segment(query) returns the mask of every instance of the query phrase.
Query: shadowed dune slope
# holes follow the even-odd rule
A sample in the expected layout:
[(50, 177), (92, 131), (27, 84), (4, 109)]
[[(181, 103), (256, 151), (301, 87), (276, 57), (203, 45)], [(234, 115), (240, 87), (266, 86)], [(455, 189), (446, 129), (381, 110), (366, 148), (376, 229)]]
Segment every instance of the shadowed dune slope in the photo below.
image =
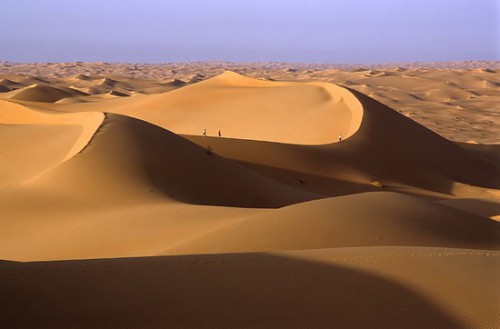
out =
[(21, 88), (23, 85), (17, 82), (11, 80), (7, 78), (0, 78), (0, 86), (4, 88), (3, 91), (4, 92), (10, 91), (16, 89)]
[(66, 198), (77, 198), (85, 202), (133, 202), (161, 194), (187, 203), (255, 207), (276, 207), (311, 199), (318, 196), (281, 184), (238, 165), (215, 154), (211, 154), (205, 149), (161, 128), (139, 120), (118, 115), (109, 114), (102, 125), (89, 144), (80, 154), (38, 177), (29, 181), (28, 185), (56, 193)]
[(442, 204), (475, 214), (485, 217), (493, 218), (494, 217), (500, 217), (500, 200), (496, 199), (491, 199), (457, 198), (458, 199), (453, 199), (438, 201)]
[[(455, 188), (457, 182), (465, 183), (470, 191), (470, 196), (493, 197), (485, 189), (498, 189), (500, 182), (500, 164), (485, 157), (479, 157), (446, 141), (441, 144), (438, 137), (436, 148), (429, 140), (424, 142), (424, 146), (419, 145), (418, 137), (392, 135), (394, 141), (385, 136), (378, 140), (367, 132), (358, 131), (354, 136), (340, 143), (317, 146), (289, 145), (257, 141), (249, 141), (224, 138), (206, 138), (195, 136), (184, 136), (188, 139), (200, 145), (211, 145), (215, 152), (227, 158), (235, 160), (253, 169), (280, 180), (285, 183), (314, 192), (332, 196), (376, 190), (381, 188), (411, 194), (420, 190), (460, 196), (463, 192)], [(409, 144), (401, 144), (397, 141), (399, 137)], [(374, 135), (380, 129), (374, 129)], [(384, 130), (391, 136), (390, 130)]]
[[(412, 177), (418, 187), (418, 179), (430, 187), (434, 180), (437, 184), (437, 190), (449, 192), (454, 190), (445, 187), (445, 180), (451, 180), (467, 184), (491, 188), (500, 188), (500, 163), (477, 157), (462, 148), (380, 103), (360, 93), (353, 91), (365, 109), (362, 127), (351, 142), (360, 155), (363, 152), (377, 160), (369, 162), (382, 179), (389, 174), (395, 174), (400, 177), (407, 176), (407, 181), (411, 182)], [(439, 181), (443, 181), (442, 186)]]
[(57, 88), (52, 86), (41, 84), (35, 84), (7, 93), (9, 94), (3, 95), (11, 99), (18, 100), (22, 100), (36, 102), (47, 102), (52, 103), (64, 98), (87, 95), (80, 91), (68, 88)]
[(431, 246), (484, 249), (499, 249), (500, 224), (491, 220), (456, 210), (436, 203), (394, 193), (382, 192), (373, 192), (313, 201), (285, 207), (275, 211), (241, 219), (219, 230), (188, 242), (165, 252), (187, 254), (270, 251), (275, 250), (295, 250), (340, 247), (367, 246)]
[(479, 250), (403, 247), (330, 249), (264, 254), (195, 255), (172, 257), (126, 258), (119, 259), (24, 263), (0, 262), (0, 288), (4, 297), (0, 303), (0, 316), (4, 325), (10, 328), (65, 328), (76, 322), (80, 328), (167, 328), (229, 328), (242, 327), (265, 328), (275, 327), (302, 328), (494, 328), (498, 323), (498, 297), (500, 293), (497, 281), (499, 272), (498, 253)]

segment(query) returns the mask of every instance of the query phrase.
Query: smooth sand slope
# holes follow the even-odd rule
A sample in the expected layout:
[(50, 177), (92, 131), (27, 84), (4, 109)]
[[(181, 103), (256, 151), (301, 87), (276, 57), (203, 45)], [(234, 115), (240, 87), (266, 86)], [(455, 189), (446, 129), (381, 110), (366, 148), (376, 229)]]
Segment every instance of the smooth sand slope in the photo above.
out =
[(308, 202), (282, 208), (275, 211), (243, 218), (230, 224), (223, 228), (195, 239), (168, 251), (168, 253), (196, 254), (211, 253), (248, 252), (283, 250), (294, 250), (362, 246), (430, 246), (487, 249), (495, 249), (500, 247), (500, 229), (497, 223), (489, 219), (471, 215), (431, 202), (394, 193), (378, 192), (351, 195)]
[(4, 298), (8, 300), (0, 310), (2, 322), (8, 328), (66, 328), (70, 325), (87, 328), (163, 328), (167, 327), (184, 328), (202, 327), (210, 328), (276, 327), (299, 328), (311, 327), (318, 328), (495, 328), (498, 324), (498, 303), (499, 286), (492, 284), (497, 280), (500, 269), (497, 252), (476, 250), (406, 247), (371, 247), (367, 248), (330, 249), (262, 254), (203, 255), (27, 263), (0, 262), (0, 284)]
[[(453, 142), (360, 92), (352, 80), (388, 89), (387, 97), (427, 106), (418, 96), (406, 98), (389, 89), (395, 84), (414, 90), (413, 70), (400, 69), (391, 71), (363, 70), (338, 74), (348, 88), (319, 81), (263, 81), (229, 71), (210, 79), (201, 73), (179, 81), (169, 78), (150, 80), (76, 73), (56, 78), (5, 75), (0, 83), (0, 228), (0, 289), (5, 296), (0, 306), (0, 323), (7, 328), (121, 328), (266, 327), (493, 328), (499, 325), (499, 290), (500, 206), (500, 165), (497, 146)], [(452, 95), (456, 100), (466, 97), (442, 87), (442, 81), (455, 75), (438, 70), (425, 79), (421, 71), (418, 80), (432, 80), (444, 94), (432, 93), (436, 100)], [(476, 77), (496, 73), (472, 70), (461, 82), (471, 93), (492, 87), (486, 82), (477, 87)]]
[(22, 181), (51, 168), (79, 153), (88, 143), (102, 122), (104, 115), (98, 112), (69, 114), (61, 113), (53, 113), (31, 109), (12, 103), (0, 100), (0, 123), (2, 127), (0, 131), (0, 143), (1, 147), (0, 158), (0, 187)]
[[(357, 99), (346, 89), (331, 84), (316, 82), (311, 83), (273, 82), (248, 78), (233, 72), (228, 71), (216, 77), (169, 92), (153, 95), (140, 95), (130, 98), (116, 98), (105, 102), (77, 104), (64, 104), (47, 107), (62, 111), (97, 111), (118, 113), (138, 118), (155, 124), (179, 134), (200, 135), (206, 130), (208, 136), (218, 136), (219, 129), (224, 137), (251, 140), (258, 140), (297, 144), (321, 144), (332, 143), (338, 139), (339, 134), (346, 138), (353, 134), (359, 126), (363, 110)], [(276, 123), (281, 125), (281, 129), (276, 129)]]
[(151, 198), (151, 194), (159, 193), (162, 198), (170, 198), (192, 204), (250, 207), (277, 207), (302, 201), (312, 199), (315, 195), (278, 183), (214, 154), (209, 154), (207, 150), (159, 127), (131, 118), (112, 114), (108, 114), (106, 119), (83, 152), (50, 171), (30, 180), (26, 184), (69, 198), (92, 204), (131, 203), (138, 200)]

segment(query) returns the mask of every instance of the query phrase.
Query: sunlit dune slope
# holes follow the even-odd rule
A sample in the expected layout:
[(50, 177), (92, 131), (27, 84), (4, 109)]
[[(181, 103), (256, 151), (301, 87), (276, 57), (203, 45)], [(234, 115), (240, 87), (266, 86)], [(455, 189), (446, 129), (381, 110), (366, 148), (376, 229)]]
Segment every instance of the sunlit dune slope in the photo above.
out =
[(226, 137), (300, 144), (322, 144), (335, 142), (340, 133), (345, 139), (356, 131), (362, 115), (360, 104), (352, 94), (343, 88), (331, 84), (321, 83), (272, 82), (248, 78), (229, 71), (217, 77), (161, 94), (135, 97), (131, 99), (118, 99), (97, 104), (82, 104), (66, 109), (70, 111), (97, 110), (128, 115), (153, 123), (179, 134), (200, 135), (206, 130), (209, 136), (217, 136), (219, 131)]
[(103, 113), (53, 113), (41, 112), (27, 108), (23, 106), (0, 100), (0, 186), (8, 185), (22, 181), (39, 173), (56, 166), (61, 162), (72, 157), (83, 149), (91, 139), (104, 118)]

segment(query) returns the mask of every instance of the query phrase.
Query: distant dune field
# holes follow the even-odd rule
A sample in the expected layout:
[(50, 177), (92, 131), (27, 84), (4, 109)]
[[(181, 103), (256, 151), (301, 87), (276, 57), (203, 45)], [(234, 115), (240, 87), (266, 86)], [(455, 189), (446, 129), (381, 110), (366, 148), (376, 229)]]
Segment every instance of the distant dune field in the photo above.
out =
[(336, 67), (315, 65), (202, 63), (159, 65), (86, 63), (18, 64), (0, 62), (0, 328), (270, 328), (496, 328), (500, 326), (500, 116), (500, 75), (497, 61), (436, 64), (402, 64), (398, 67)]

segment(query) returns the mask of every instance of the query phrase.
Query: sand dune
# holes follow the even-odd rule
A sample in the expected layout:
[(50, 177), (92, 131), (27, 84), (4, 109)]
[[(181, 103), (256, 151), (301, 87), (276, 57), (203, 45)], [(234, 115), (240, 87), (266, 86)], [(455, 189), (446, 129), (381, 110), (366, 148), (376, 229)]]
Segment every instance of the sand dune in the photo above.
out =
[(67, 98), (63, 98), (55, 102), (58, 103), (62, 103), (60, 104), (69, 103), (73, 103), (71, 104), (86, 102), (89, 100), (85, 99), (84, 101), (84, 99), (73, 97), (69, 97)]
[(19, 83), (11, 80), (7, 78), (3, 78), (1, 79), (0, 80), (0, 86), (4, 87), (5, 89), (3, 90), (8, 91), (13, 90), (22, 87), (22, 84)]
[(458, 199), (441, 200), (440, 203), (452, 207), (475, 214), (485, 217), (494, 218), (500, 216), (500, 201), (497, 199), (488, 199), (466, 198), (462, 198), (464, 199), (456, 198)]
[(157, 81), (142, 79), (131, 79), (115, 76), (106, 76), (98, 77), (80, 74), (76, 76), (67, 78), (62, 81), (66, 84), (70, 84), (74, 89), (83, 90), (90, 94), (99, 94), (112, 92), (125, 94), (138, 92), (146, 94), (166, 92), (175, 89), (184, 85), (185, 83), (178, 79), (170, 79)]
[[(121, 98), (106, 102), (79, 104), (57, 108), (68, 111), (107, 111), (133, 116), (160, 126), (179, 134), (201, 135), (205, 129), (209, 136), (217, 135), (220, 130), (224, 138), (212, 140), (187, 137), (205, 147), (210, 143), (220, 154), (241, 161), (248, 161), (232, 154), (227, 138), (293, 144), (330, 144), (337, 141), (341, 134), (345, 143), (318, 150), (322, 163), (327, 164), (330, 177), (336, 179), (350, 177), (353, 183), (368, 184), (372, 181), (378, 181), (385, 185), (403, 184), (443, 193), (460, 195), (461, 191), (454, 188), (453, 181), (488, 188), (499, 188), (499, 180), (490, 180), (499, 170), (498, 164), (471, 156), (461, 148), (381, 104), (359, 93), (328, 84), (312, 83), (303, 85), (295, 83), (262, 81), (227, 72), (218, 77), (164, 94), (138, 97), (129, 100)], [(295, 171), (296, 162), (287, 163), (285, 168), (275, 162), (270, 163), (279, 146), (271, 149), (267, 146), (255, 146), (262, 152), (263, 147), (269, 148), (265, 157), (255, 157), (254, 153), (242, 152), (245, 156), (267, 162), (257, 164)], [(235, 142), (233, 148), (241, 148), (248, 144)], [(282, 128), (277, 130), (274, 123), (281, 119)], [(296, 150), (299, 154), (297, 158), (305, 156), (303, 150)], [(309, 163), (319, 160), (317, 155), (315, 159), (309, 159)], [(306, 172), (317, 175), (318, 170)], [(281, 154), (277, 160), (283, 162)], [(414, 175), (408, 175), (410, 168)], [(315, 150), (306, 150), (309, 154)], [(411, 154), (405, 151), (411, 149)]]
[[(346, 71), (324, 66), (237, 66), (239, 74), (212, 64), (197, 72), (194, 66), (113, 66), (116, 72), (82, 63), (60, 66), (65, 74), (35, 77), (21, 74), (28, 64), (0, 77), (0, 255), (1, 325), (9, 328), (266, 327), (494, 328), (498, 326), (500, 207), (500, 168), (496, 111), (498, 76), (496, 69), (429, 70), (404, 65), (395, 68), (359, 67)], [(459, 139), (459, 144), (437, 133), (441, 131)], [(118, 71), (138, 78), (119, 76)], [(156, 79), (146, 79), (145, 71)]]
[[(17, 222), (13, 223), (7, 219), (3, 220), (4, 234), (19, 235), (16, 241), (4, 241), (0, 243), (5, 258), (18, 260), (112, 257), (135, 255), (226, 253), (327, 248), (335, 247), (411, 245), (487, 249), (498, 249), (499, 225), (482, 213), (476, 215), (432, 202), (393, 193), (369, 193), (308, 202), (275, 210), (228, 208), (180, 205), (174, 202), (167, 203), (149, 198), (148, 203), (143, 199), (116, 209), (101, 209), (97, 207), (90, 211), (86, 203), (78, 200), (67, 200), (68, 208), (79, 209), (80, 215), (67, 219), (67, 209), (50, 209), (58, 203), (53, 196), (31, 200), (44, 201), (45, 207), (39, 206), (16, 216)], [(3, 208), (11, 211), (19, 195), (15, 193), (1, 204)], [(44, 214), (45, 219), (35, 224), (32, 217)], [(32, 232), (26, 229), (26, 222), (31, 220), (31, 225), (38, 229)], [(102, 224), (108, 229), (101, 232)], [(140, 237), (135, 236), (140, 231)]]
[(30, 180), (29, 184), (55, 192), (66, 198), (70, 197), (89, 202), (130, 202), (144, 197), (149, 198), (155, 192), (187, 203), (249, 207), (277, 207), (314, 198), (315, 195), (281, 184), (244, 168), (215, 154), (211, 154), (205, 149), (163, 129), (132, 118), (108, 114), (106, 119), (88, 145), (79, 155), (37, 178)]
[(35, 102), (55, 102), (61, 99), (69, 97), (76, 95), (80, 96), (85, 94), (79, 91), (73, 89), (69, 91), (69, 88), (62, 89), (44, 85), (40, 84), (35, 84), (13, 91), (6, 95), (9, 98), (16, 100), (23, 100)]
[(166, 253), (195, 254), (210, 253), (253, 252), (283, 250), (297, 250), (342, 247), (373, 246), (430, 246), (487, 249), (496, 249), (500, 247), (500, 227), (493, 221), (477, 216), (469, 215), (435, 203), (393, 193), (376, 193), (358, 194), (309, 202), (282, 208), (275, 211), (241, 219), (221, 229), (172, 249), (167, 250)]
[[(2, 151), (0, 154), (0, 166), (1, 170), (0, 179), (0, 186), (7, 185), (26, 179), (48, 168), (56, 166), (60, 162), (73, 146), (78, 138), (81, 134), (81, 130), (78, 126), (62, 125), (10, 125), (0, 124), (0, 147)], [(37, 152), (37, 148), (42, 148), (44, 152)], [(34, 146), (34, 141), (36, 141), (36, 148)]]
[[(58, 110), (77, 111), (98, 110), (117, 113), (135, 117), (155, 124), (180, 134), (201, 135), (206, 128), (208, 136), (217, 136), (219, 131), (226, 137), (300, 144), (321, 144), (330, 143), (338, 139), (339, 133), (346, 139), (355, 132), (361, 119), (362, 113), (360, 105), (351, 93), (340, 87), (329, 84), (319, 83), (306, 84), (282, 82), (271, 82), (247, 78), (233, 72), (226, 72), (218, 77), (181, 88), (169, 93), (134, 98), (130, 100), (117, 99), (113, 102), (106, 102), (98, 104), (79, 104), (82, 106), (69, 108), (59, 107)], [(276, 121), (282, 121), (282, 129), (275, 129)], [(302, 111), (306, 107), (310, 111)]]
[(107, 328), (145, 326), (149, 328), (180, 327), (250, 327), (381, 328), (403, 327), (408, 328), (494, 328), (498, 322), (498, 288), (497, 279), (499, 271), (498, 252), (479, 250), (404, 247), (328, 249), (307, 251), (260, 254), (194, 255), (175, 257), (126, 258), (119, 259), (23, 263), (0, 262), (0, 287), (9, 303), (0, 308), (2, 322), (10, 328), (66, 328), (70, 323), (89, 328), (97, 326)]
[[(497, 162), (470, 154), (468, 150), (462, 148), (368, 97), (354, 91), (351, 95), (356, 97), (358, 106), (362, 106), (359, 127), (354, 135), (339, 143), (306, 148), (289, 144), (285, 145), (225, 139), (211, 139), (210, 143), (219, 153), (229, 158), (245, 163), (249, 163), (255, 168), (259, 167), (268, 173), (270, 168), (289, 172), (283, 179), (307, 182), (303, 175), (311, 175), (363, 185), (365, 190), (371, 190), (375, 181), (384, 186), (406, 188), (410, 186), (441, 193), (459, 195), (463, 192), (455, 188), (454, 182), (487, 188), (499, 189), (500, 183), (498, 176), (500, 168)], [(200, 144), (207, 143), (203, 137), (187, 136), (191, 140)], [(316, 189), (313, 185), (307, 183), (305, 188)], [(478, 188), (475, 193), (478, 195), (485, 194)], [(330, 131), (331, 127), (324, 127), (325, 131)]]
[(0, 100), (0, 136), (1, 151), (0, 156), (0, 187), (22, 181), (33, 176), (58, 165), (59, 163), (72, 157), (83, 149), (93, 136), (103, 119), (103, 115), (99, 113), (78, 113), (70, 114), (56, 113), (51, 114), (30, 109), (23, 106)]

